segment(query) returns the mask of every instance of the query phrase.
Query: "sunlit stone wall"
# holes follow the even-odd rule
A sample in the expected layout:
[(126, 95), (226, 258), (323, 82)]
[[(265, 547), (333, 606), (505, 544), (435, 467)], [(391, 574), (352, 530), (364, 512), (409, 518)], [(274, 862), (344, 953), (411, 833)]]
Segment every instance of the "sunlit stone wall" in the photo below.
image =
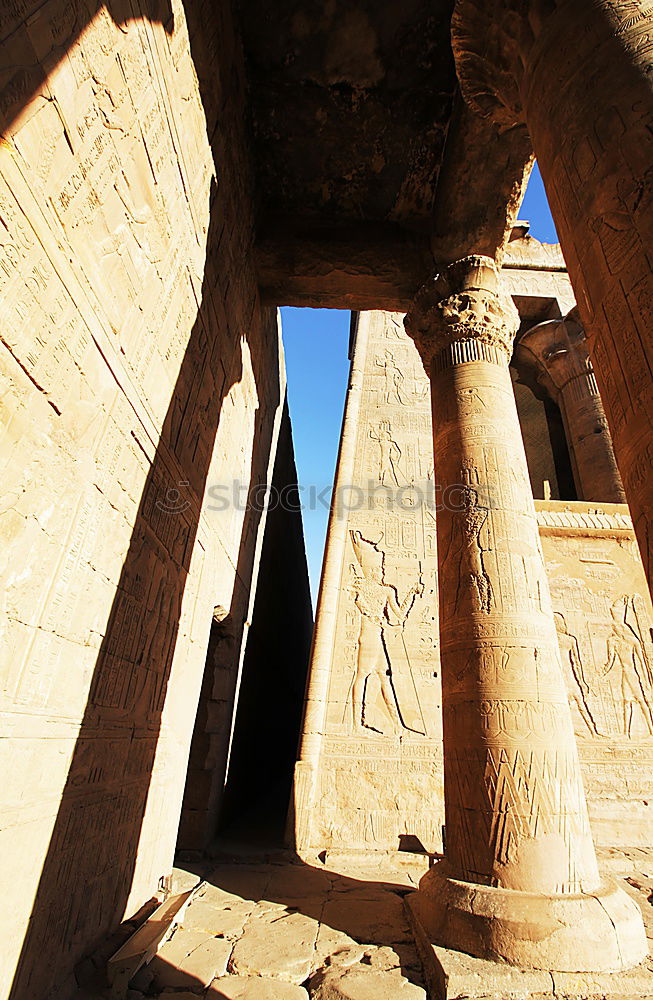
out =
[(150, 898), (171, 868), (191, 734), (214, 607), (231, 614), (235, 634), (232, 666), (220, 692), (229, 719), (262, 531), (260, 515), (241, 509), (215, 510), (210, 486), (269, 481), (284, 388), (276, 316), (259, 305), (251, 262), (250, 180), (243, 135), (242, 68), (227, 5), (136, 3), (26, 2), (6, 5), (0, 17), (0, 291), (2, 391), (2, 594), (0, 855), (5, 893), (5, 917), (0, 948), (0, 995), (44, 997), (115, 922)]

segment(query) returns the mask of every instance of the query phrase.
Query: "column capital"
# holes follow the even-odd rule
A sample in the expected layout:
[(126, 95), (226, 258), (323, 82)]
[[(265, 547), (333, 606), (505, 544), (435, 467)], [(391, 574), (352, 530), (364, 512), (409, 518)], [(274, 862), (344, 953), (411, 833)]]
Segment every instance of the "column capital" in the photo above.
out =
[(504, 128), (524, 123), (521, 93), (525, 57), (538, 37), (544, 21), (561, 5), (559, 0), (457, 0), (452, 18), (452, 43), (458, 77), (465, 100), (482, 116), (491, 119)]
[(454, 262), (427, 282), (419, 291), (404, 321), (407, 333), (415, 341), (427, 374), (463, 362), (483, 360), (497, 364), (508, 363), (512, 353), (514, 336), (519, 326), (519, 315), (510, 297), (499, 290), (499, 271), (494, 261), (489, 257), (473, 255)]
[(598, 394), (584, 330), (573, 314), (562, 319), (546, 321), (539, 323), (527, 330), (520, 337), (518, 343), (520, 348), (526, 348), (540, 368), (543, 376), (546, 380), (550, 391), (556, 397), (574, 380), (581, 380), (587, 393)]

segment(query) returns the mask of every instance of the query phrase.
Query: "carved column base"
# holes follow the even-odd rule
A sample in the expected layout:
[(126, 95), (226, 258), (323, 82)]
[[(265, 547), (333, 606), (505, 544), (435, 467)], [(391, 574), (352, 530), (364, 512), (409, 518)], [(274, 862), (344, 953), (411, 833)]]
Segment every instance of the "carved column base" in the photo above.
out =
[(483, 959), (506, 962), (519, 967), (564, 972), (618, 972), (640, 963), (647, 956), (647, 944), (640, 911), (635, 902), (613, 882), (607, 880), (594, 893), (548, 896), (463, 882), (447, 875), (447, 864), (445, 860), (436, 865), (421, 879), (419, 889), (408, 901), (418, 934), (432, 944), (461, 951)]

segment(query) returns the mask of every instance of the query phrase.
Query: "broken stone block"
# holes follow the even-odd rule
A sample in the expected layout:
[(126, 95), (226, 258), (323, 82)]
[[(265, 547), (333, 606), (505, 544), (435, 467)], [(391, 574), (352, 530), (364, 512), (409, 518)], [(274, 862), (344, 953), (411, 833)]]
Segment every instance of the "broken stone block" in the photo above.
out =
[(126, 988), (130, 980), (143, 965), (147, 964), (157, 952), (166, 936), (171, 933), (175, 926), (182, 922), (184, 913), (192, 894), (192, 889), (182, 893), (169, 897), (157, 908), (149, 919), (131, 935), (127, 941), (109, 958), (107, 965), (107, 976), (115, 995), (120, 995)]

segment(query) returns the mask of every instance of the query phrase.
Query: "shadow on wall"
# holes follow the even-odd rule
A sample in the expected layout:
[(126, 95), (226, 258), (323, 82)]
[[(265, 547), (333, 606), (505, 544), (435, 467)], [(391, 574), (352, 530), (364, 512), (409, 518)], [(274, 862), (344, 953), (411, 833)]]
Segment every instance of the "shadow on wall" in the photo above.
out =
[(162, 24), (170, 35), (174, 29), (174, 18), (171, 0), (139, 0), (139, 10), (136, 14), (130, 0), (77, 0), (71, 3), (60, 0), (50, 3), (44, 12), (41, 3), (33, 1), (14, 5), (11, 10), (3, 11), (0, 23), (0, 42), (0, 134), (7, 132), (34, 98), (41, 94), (46, 101), (52, 99), (47, 89), (48, 77), (73, 48), (89, 25), (96, 17), (109, 15), (118, 26), (138, 17)]
[[(192, 740), (176, 849), (185, 857), (197, 857), (211, 849), (219, 824), (238, 822), (247, 841), (253, 832), (267, 843), (282, 839), (298, 742), (312, 629), (312, 611), (288, 405), (284, 400), (271, 484), (273, 502), (269, 505), (257, 574), (255, 602), (250, 606), (250, 589), (242, 583), (251, 576), (251, 566), (239, 565), (231, 608), (215, 607)], [(238, 666), (243, 648), (242, 672), (238, 689)], [(252, 555), (254, 547), (244, 545), (243, 556)], [(251, 624), (244, 638), (244, 622), (251, 617)], [(254, 824), (247, 821), (247, 812), (254, 811)], [(225, 789), (225, 779), (229, 760), (229, 773)]]
[(259, 841), (270, 846), (283, 844), (301, 727), (313, 625), (313, 615), (289, 412), (285, 401), (271, 491), (274, 502), (268, 512), (255, 602), (245, 655), (223, 806), (220, 818), (220, 835), (243, 842)]
[[(202, 295), (141, 496), (129, 545), (90, 684), (89, 694), (41, 874), (11, 991), (10, 1000), (45, 997), (71, 973), (73, 965), (123, 917), (132, 884), (172, 662), (179, 633), (180, 615), (208, 472), (225, 396), (242, 377), (243, 341), (248, 346), (257, 388), (270, 383), (270, 349), (277, 341), (275, 313), (261, 312), (245, 239), (230, 246), (230, 229), (247, 210), (237, 201), (245, 186), (225, 133), (243, 129), (236, 109), (211, 132), (211, 147), (220, 178), (219, 186), (212, 185)], [(17, 96), (26, 101), (44, 82), (29, 57), (27, 35), (18, 31), (9, 65), (19, 67), (5, 76), (5, 125), (19, 113)], [(59, 61), (100, 7), (68, 4), (59, 2), (61, 38), (47, 67)], [(256, 411), (251, 475), (265, 473), (272, 433), (272, 411), (280, 401), (268, 392), (269, 409)], [(254, 511), (244, 519), (237, 571), (245, 586), (252, 569), (252, 540), (259, 515)], [(189, 492), (182, 509), (168, 509), (165, 500), (176, 467), (183, 469)], [(192, 1), (187, 0), (191, 46), (207, 44)], [(150, 4), (145, 16), (164, 21), (171, 20), (170, 6)], [(198, 65), (202, 100), (216, 107), (215, 91), (205, 96), (205, 81)], [(109, 11), (119, 22), (126, 5), (109, 3)]]

